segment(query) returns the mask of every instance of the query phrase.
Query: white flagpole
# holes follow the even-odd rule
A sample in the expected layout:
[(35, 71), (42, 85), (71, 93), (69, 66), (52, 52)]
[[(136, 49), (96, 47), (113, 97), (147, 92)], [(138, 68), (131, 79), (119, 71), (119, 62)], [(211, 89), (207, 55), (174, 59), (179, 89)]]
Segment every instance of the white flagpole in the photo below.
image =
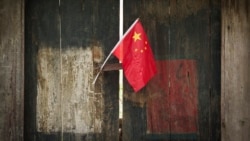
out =
[(100, 74), (103, 69), (103, 68), (112, 54), (121, 42), (124, 38), (130, 31), (137, 22), (138, 22), (139, 18), (137, 18), (134, 22), (122, 37), (116, 44), (114, 48), (112, 49), (110, 53), (105, 60), (100, 68), (100, 69), (95, 78), (92, 84), (96, 84), (95, 83)]
[[(119, 119), (122, 119), (123, 115), (123, 71), (121, 68), (119, 71)], [(120, 20), (119, 24), (120, 22), (119, 31), (119, 36), (120, 40), (122, 39), (123, 31), (123, 0), (120, 0), (120, 14), (119, 18)], [(122, 63), (121, 60), (120, 63)]]
[[(123, 109), (123, 71), (121, 68), (119, 71), (119, 118), (122, 119), (123, 115), (123, 111), (122, 113)], [(121, 41), (123, 34), (123, 0), (120, 0), (120, 11), (119, 20), (120, 18), (119, 23), (119, 38)], [(118, 63), (122, 63), (121, 61)]]
[(120, 6), (119, 10), (120, 8), (119, 17), (119, 38), (121, 41), (123, 34), (123, 0), (120, 0)]

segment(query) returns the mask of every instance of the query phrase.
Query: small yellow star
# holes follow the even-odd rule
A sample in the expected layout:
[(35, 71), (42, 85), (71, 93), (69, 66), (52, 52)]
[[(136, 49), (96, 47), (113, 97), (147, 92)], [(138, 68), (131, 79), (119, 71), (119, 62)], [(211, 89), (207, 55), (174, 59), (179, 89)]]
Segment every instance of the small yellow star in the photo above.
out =
[(133, 38), (136, 43), (137, 40), (141, 40), (141, 36), (140, 38), (141, 34), (142, 33), (138, 33), (134, 32), (134, 34), (132, 38)]

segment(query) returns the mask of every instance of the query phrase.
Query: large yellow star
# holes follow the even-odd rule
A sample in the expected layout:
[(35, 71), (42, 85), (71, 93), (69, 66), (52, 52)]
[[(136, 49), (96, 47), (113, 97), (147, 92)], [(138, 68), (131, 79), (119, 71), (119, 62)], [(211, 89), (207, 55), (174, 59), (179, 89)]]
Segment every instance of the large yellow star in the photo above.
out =
[(132, 38), (133, 38), (135, 43), (137, 40), (141, 40), (141, 36), (140, 38), (141, 34), (142, 33), (138, 33), (134, 32), (134, 34)]

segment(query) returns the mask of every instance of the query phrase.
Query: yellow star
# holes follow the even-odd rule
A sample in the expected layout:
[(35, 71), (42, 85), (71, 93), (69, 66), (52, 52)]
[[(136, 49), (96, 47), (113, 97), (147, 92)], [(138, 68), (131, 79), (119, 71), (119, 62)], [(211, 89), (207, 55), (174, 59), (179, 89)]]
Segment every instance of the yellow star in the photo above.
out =
[(141, 36), (140, 38), (141, 33), (138, 33), (134, 32), (134, 34), (132, 38), (133, 38), (136, 43), (137, 40), (141, 40)]

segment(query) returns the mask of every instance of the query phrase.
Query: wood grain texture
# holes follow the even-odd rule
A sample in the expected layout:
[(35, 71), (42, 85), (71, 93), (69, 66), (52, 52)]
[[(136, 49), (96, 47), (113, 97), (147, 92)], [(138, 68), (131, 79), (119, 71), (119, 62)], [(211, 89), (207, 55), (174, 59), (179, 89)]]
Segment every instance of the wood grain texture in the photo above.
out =
[(248, 107), (250, 106), (249, 102), (250, 80), (249, 74), (250, 70), (249, 60), (250, 56), (250, 23), (249, 25), (250, 17), (250, 4), (248, 0), (234, 0), (230, 1), (222, 0), (222, 59), (222, 97), (221, 101), (222, 113), (222, 141), (228, 141), (239, 140), (246, 141), (250, 139), (250, 133), (249, 135), (250, 125), (250, 111)]
[[(110, 0), (105, 2), (97, 1), (90, 1), (78, 0), (73, 2), (69, 0), (61, 0), (60, 3), (56, 0), (48, 1), (37, 1), (29, 0), (27, 3), (27, 13), (26, 55), (26, 101), (25, 120), (26, 124), (25, 133), (25, 140), (30, 141), (37, 140), (41, 141), (54, 140), (80, 141), (81, 140), (91, 141), (98, 140), (114, 140), (118, 139), (118, 86), (118, 73), (104, 73), (100, 76), (95, 85), (92, 85), (93, 79), (97, 72), (100, 65), (118, 39), (118, 10), (118, 1)], [(105, 18), (100, 14), (105, 13), (110, 17)], [(111, 57), (111, 64), (118, 61)]]
[(24, 24), (24, 1), (12, 0), (2, 0), (0, 3), (0, 80), (0, 94), (1, 98), (0, 109), (0, 137), (2, 141), (23, 141), (23, 110), (24, 84), (23, 86), (24, 78), (24, 63), (23, 59), (24, 55)]
[[(198, 89), (197, 68), (195, 60), (186, 60), (157, 61), (158, 74), (152, 79), (150, 84), (148, 84), (147, 91), (150, 95), (151, 98), (147, 101), (147, 133), (156, 134), (163, 133), (182, 133), (184, 134), (189, 133), (193, 133), (195, 134), (198, 130)], [(158, 87), (153, 86), (157, 84)]]
[[(132, 92), (129, 86), (125, 85), (124, 113), (123, 130), (123, 139), (126, 140), (179, 140), (220, 140), (220, 60), (220, 2), (207, 0), (197, 1), (179, 1), (175, 0), (165, 1), (153, 1), (146, 0), (142, 1), (126, 1), (125, 6), (126, 16), (124, 17), (126, 26), (136, 18), (139, 17), (149, 37), (149, 41), (157, 61), (176, 61), (184, 59), (196, 60), (197, 64), (198, 96), (198, 116), (197, 131), (193, 134), (185, 134), (182, 132), (176, 132), (170, 129), (162, 134), (151, 134), (148, 132), (144, 132), (149, 128), (143, 129), (149, 125), (145, 123), (150, 117), (145, 116), (145, 107), (152, 98), (150, 95), (154, 95), (147, 90), (150, 84), (144, 89), (136, 94)], [(164, 93), (159, 87), (159, 85), (169, 86), (170, 81), (162, 83), (156, 83), (153, 84), (157, 93)], [(164, 118), (157, 120), (149, 120), (151, 121), (150, 125), (157, 127), (162, 126)], [(164, 97), (161, 98), (157, 104), (161, 105), (161, 109), (166, 111), (170, 110), (164, 105)], [(164, 77), (164, 75), (171, 77), (172, 73), (167, 72), (161, 72), (162, 77), (158, 77), (160, 82)], [(158, 113), (164, 115), (166, 118), (171, 115), (166, 114), (166, 112)], [(170, 104), (175, 108), (179, 108), (174, 106), (176, 104)], [(135, 133), (130, 133), (133, 128)], [(173, 88), (179, 85), (171, 86)], [(145, 124), (143, 125), (138, 126), (138, 124)]]

